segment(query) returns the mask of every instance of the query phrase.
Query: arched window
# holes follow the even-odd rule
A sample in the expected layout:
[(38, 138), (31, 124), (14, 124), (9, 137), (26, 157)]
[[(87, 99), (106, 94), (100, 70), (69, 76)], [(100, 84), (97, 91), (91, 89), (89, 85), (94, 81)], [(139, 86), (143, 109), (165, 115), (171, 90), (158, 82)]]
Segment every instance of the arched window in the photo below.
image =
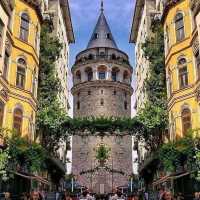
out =
[(123, 80), (124, 82), (128, 82), (129, 76), (128, 71), (124, 71), (123, 76)]
[(93, 73), (92, 68), (89, 67), (85, 69), (85, 72), (87, 77), (87, 81), (89, 81), (93, 80)]
[(111, 56), (112, 60), (116, 60), (117, 58), (115, 54), (112, 54)]
[(113, 68), (112, 71), (112, 81), (115, 81), (116, 82), (118, 78), (117, 76), (119, 71), (119, 69), (117, 68)]
[(185, 58), (181, 58), (178, 63), (179, 73), (179, 84), (181, 89), (187, 87), (188, 85), (188, 73), (187, 66), (187, 62)]
[(110, 33), (107, 33), (106, 36), (107, 39), (111, 39), (111, 37)]
[(182, 127), (183, 135), (187, 134), (188, 130), (192, 128), (191, 119), (191, 112), (189, 108), (185, 108), (185, 110), (184, 108), (181, 115), (182, 119)]
[(78, 71), (76, 73), (76, 80), (79, 82), (81, 82), (81, 73), (82, 72)]
[(106, 67), (102, 66), (98, 68), (98, 74), (99, 80), (103, 80), (106, 79)]
[(23, 117), (23, 113), (21, 109), (20, 108), (16, 108), (14, 111), (13, 122), (13, 129), (17, 131), (18, 134), (21, 134), (22, 132), (22, 127)]
[(94, 55), (93, 54), (89, 54), (88, 58), (89, 60), (93, 60), (94, 59)]
[(25, 76), (26, 72), (26, 62), (23, 58), (19, 58), (17, 63), (17, 67), (16, 82), (16, 86), (23, 89), (25, 88), (25, 82), (26, 74)]
[(1, 100), (0, 103), (0, 126), (1, 128), (3, 124), (4, 112), (4, 108), (5, 106), (3, 102)]
[(184, 21), (183, 14), (181, 13), (177, 13), (175, 17), (175, 24), (176, 34), (176, 38), (177, 42), (183, 40), (185, 38), (184, 25)]
[(28, 42), (29, 28), (29, 17), (27, 13), (22, 13), (21, 18), (20, 33), (20, 39), (22, 39), (24, 41)]

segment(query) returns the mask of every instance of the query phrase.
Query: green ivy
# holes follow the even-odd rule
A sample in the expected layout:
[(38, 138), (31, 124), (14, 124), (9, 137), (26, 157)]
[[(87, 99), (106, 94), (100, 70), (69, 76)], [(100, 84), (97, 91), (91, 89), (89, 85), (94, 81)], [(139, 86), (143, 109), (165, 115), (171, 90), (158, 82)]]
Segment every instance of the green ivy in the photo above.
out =
[(96, 159), (99, 161), (105, 161), (109, 159), (110, 155), (110, 153), (111, 149), (105, 145), (103, 144), (101, 144), (98, 148), (97, 146), (96, 153)]
[(59, 39), (52, 36), (52, 30), (48, 23), (44, 23), (42, 27), (41, 33), (40, 54), (39, 78), (38, 93), (38, 97), (39, 105), (37, 115), (37, 132), (39, 137), (41, 137), (42, 145), (50, 152), (54, 153), (59, 147), (59, 142), (63, 139), (68, 140), (68, 136), (66, 134), (66, 130), (61, 126), (68, 118), (66, 111), (61, 107), (58, 98), (59, 93), (61, 90), (61, 83), (56, 71), (56, 65), (55, 63), (58, 59), (63, 46), (59, 41)]
[(195, 156), (196, 152), (195, 151), (196, 144), (197, 139), (193, 138), (192, 134), (188, 134), (188, 135), (184, 137), (177, 140), (178, 141), (169, 142), (161, 147), (159, 154), (159, 157), (164, 166), (165, 170), (169, 172), (173, 172), (179, 167), (185, 165), (183, 164), (187, 164), (187, 166), (188, 170), (193, 171), (191, 170), (196, 169), (195, 162)]

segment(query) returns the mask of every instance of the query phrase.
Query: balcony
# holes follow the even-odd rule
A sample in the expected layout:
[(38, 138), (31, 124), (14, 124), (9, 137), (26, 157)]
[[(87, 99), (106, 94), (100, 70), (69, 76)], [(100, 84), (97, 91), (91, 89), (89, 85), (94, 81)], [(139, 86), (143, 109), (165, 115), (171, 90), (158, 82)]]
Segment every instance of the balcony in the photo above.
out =
[(129, 61), (121, 57), (116, 57), (112, 55), (94, 55), (87, 57), (83, 57), (79, 59), (76, 60), (75, 65), (79, 65), (80, 63), (80, 65), (84, 64), (88, 64), (92, 62), (107, 61), (113, 63), (115, 63), (125, 65), (128, 67), (130, 67), (130, 65)]

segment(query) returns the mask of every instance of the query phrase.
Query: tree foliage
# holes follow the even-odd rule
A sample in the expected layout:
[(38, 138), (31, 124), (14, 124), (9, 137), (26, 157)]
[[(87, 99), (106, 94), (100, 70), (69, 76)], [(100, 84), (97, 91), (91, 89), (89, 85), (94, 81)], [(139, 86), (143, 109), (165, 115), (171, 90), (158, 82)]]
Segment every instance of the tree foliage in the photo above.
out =
[(63, 139), (67, 140), (66, 131), (61, 125), (68, 119), (68, 117), (65, 111), (60, 105), (58, 98), (58, 95), (61, 90), (61, 83), (56, 71), (56, 60), (58, 60), (60, 56), (60, 53), (62, 49), (62, 45), (57, 38), (52, 36), (52, 31), (48, 25), (49, 24), (43, 24), (41, 32), (40, 55), (39, 77), (38, 94), (38, 98), (39, 104), (37, 116), (37, 131), (40, 137), (41, 137), (42, 145), (47, 149), (54, 152), (58, 149), (59, 142)]
[[(6, 142), (6, 144), (5, 148), (0, 150), (0, 175), (4, 179), (2, 180), (7, 181), (14, 172), (21, 172), (26, 171), (30, 173), (34, 173), (40, 171), (43, 167), (43, 163), (46, 158), (46, 152), (42, 147), (42, 146), (36, 143), (31, 143), (25, 138), (23, 138), (19, 136), (14, 132), (9, 130), (10, 134), (5, 136), (4, 138)], [(0, 129), (1, 133), (5, 132), (8, 133), (8, 130)]]

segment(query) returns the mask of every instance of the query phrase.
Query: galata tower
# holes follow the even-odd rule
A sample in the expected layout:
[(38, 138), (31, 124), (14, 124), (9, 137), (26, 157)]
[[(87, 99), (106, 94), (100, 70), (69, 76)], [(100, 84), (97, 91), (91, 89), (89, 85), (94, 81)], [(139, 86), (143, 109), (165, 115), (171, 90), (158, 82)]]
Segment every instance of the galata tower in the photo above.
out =
[[(72, 89), (72, 93), (74, 98), (74, 117), (78, 118), (94, 116), (95, 117), (131, 117), (131, 97), (133, 90), (131, 86), (132, 68), (129, 63), (129, 59), (126, 53), (118, 49), (118, 48), (104, 14), (103, 2), (101, 5), (101, 12), (94, 30), (86, 49), (78, 54), (74, 66), (72, 67), (73, 81), (74, 85)], [(78, 183), (88, 188), (97, 193), (108, 193), (118, 186), (126, 186), (128, 182), (128, 177), (132, 172), (132, 141), (130, 135), (122, 138), (114, 137), (109, 137), (101, 138), (93, 136), (85, 138), (78, 136), (73, 136), (72, 153), (72, 172), (77, 178)], [(95, 156), (95, 150), (99, 144), (103, 144), (111, 149), (109, 159), (106, 168), (96, 170), (98, 166)], [(124, 174), (118, 173), (120, 172), (124, 172)]]

